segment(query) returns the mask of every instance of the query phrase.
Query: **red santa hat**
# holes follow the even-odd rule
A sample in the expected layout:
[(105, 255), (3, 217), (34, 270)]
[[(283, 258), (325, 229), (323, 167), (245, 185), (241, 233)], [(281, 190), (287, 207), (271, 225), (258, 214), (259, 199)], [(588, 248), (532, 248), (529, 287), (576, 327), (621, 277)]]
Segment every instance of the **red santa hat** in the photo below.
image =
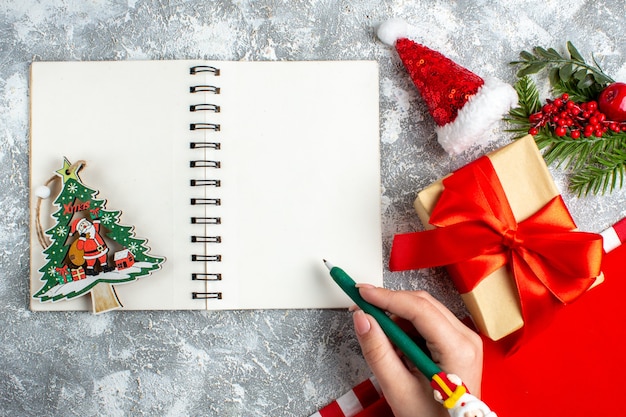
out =
[(456, 155), (473, 146), (485, 144), (491, 140), (487, 131), (513, 107), (517, 104), (518, 95), (512, 86), (494, 78), (482, 78), (439, 53), (410, 39), (410, 28), (402, 19), (392, 19), (382, 24), (376, 33), (382, 42), (395, 47), (405, 67), (428, 107), (429, 111), (437, 125), (436, 130), (439, 143), (449, 155)]
[(87, 219), (83, 218), (78, 218), (73, 221), (70, 228), (70, 236), (74, 235), (75, 234), (79, 224), (84, 221), (85, 222), (90, 223)]

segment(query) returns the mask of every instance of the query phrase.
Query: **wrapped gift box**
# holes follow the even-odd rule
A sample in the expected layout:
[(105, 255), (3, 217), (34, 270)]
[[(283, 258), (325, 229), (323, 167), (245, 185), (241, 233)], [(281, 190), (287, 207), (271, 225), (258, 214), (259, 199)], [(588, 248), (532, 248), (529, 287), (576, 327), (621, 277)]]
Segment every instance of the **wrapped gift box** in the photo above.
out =
[(75, 269), (71, 269), (71, 271), (72, 281), (76, 281), (81, 280), (86, 278), (86, 274), (84, 269), (81, 265), (79, 267)]
[[(525, 220), (558, 196), (559, 192), (535, 143), (533, 138), (529, 135), (487, 155), (492, 164), (508, 200), (513, 214), (518, 223)], [(498, 340), (514, 332), (524, 326), (519, 297), (515, 282), (505, 266), (484, 277), (472, 290), (461, 295), (478, 329), (493, 340)], [(429, 222), (430, 216), (444, 189), (443, 179), (432, 184), (418, 194), (414, 206), (422, 222), (428, 230), (434, 228)], [(463, 274), (462, 269), (458, 269), (457, 265), (448, 265), (447, 267), (453, 279)], [(601, 282), (602, 276), (597, 278), (594, 286)]]
[(72, 280), (69, 276), (70, 274), (67, 266), (61, 267), (63, 268), (57, 267), (55, 269), (57, 274), (56, 279), (57, 277), (57, 283), (60, 285), (64, 284)]

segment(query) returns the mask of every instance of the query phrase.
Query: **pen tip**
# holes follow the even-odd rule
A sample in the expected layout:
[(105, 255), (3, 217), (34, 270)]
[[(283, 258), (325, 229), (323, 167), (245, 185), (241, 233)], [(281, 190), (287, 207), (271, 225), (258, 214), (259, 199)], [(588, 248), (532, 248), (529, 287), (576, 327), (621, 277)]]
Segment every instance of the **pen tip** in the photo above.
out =
[(329, 263), (326, 259), (323, 259), (323, 261), (326, 267), (330, 270), (333, 268), (333, 265)]

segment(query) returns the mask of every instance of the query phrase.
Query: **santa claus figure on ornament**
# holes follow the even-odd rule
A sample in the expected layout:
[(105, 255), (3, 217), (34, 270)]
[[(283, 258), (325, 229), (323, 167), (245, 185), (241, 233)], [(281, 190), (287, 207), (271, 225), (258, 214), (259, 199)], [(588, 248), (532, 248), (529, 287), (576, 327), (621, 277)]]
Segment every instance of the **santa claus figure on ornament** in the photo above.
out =
[(448, 410), (451, 417), (497, 417), (496, 413), (490, 410), (488, 406), (482, 401), (468, 392), (459, 376), (452, 374), (448, 374), (442, 375), (445, 380), (444, 383), (439, 384), (435, 382), (430, 383), (434, 389), (434, 396), (435, 400), (443, 404)]
[(106, 273), (115, 269), (114, 267), (108, 265), (108, 259), (107, 255), (109, 250), (103, 238), (99, 233), (100, 227), (100, 220), (97, 218), (92, 222), (85, 218), (75, 219), (71, 226), (70, 236), (74, 235), (78, 231), (79, 237), (76, 248), (84, 252), (83, 257), (87, 266), (85, 271), (86, 275), (94, 276), (100, 274), (95, 268), (96, 261), (100, 264), (102, 271)]

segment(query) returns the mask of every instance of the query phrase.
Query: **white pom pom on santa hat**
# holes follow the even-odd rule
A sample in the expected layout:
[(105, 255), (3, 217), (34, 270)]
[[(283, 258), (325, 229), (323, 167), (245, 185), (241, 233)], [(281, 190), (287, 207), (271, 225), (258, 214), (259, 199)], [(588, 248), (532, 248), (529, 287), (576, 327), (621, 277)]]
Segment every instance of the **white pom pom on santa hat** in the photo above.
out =
[(409, 25), (401, 19), (391, 19), (380, 25), (376, 33), (382, 42), (395, 47), (404, 65), (420, 93), (437, 125), (436, 130), (439, 142), (446, 152), (451, 155), (459, 154), (473, 146), (487, 144), (491, 139), (486, 132), (513, 107), (517, 105), (518, 95), (512, 86), (494, 78), (484, 79), (454, 62), (440, 53), (410, 39), (409, 33), (410, 29)]
[(403, 19), (395, 18), (389, 20), (385, 22), (380, 25), (377, 31), (377, 35), (380, 40), (384, 43), (390, 46), (394, 46), (397, 39), (402, 38), (408, 38), (408, 30), (409, 26)]

